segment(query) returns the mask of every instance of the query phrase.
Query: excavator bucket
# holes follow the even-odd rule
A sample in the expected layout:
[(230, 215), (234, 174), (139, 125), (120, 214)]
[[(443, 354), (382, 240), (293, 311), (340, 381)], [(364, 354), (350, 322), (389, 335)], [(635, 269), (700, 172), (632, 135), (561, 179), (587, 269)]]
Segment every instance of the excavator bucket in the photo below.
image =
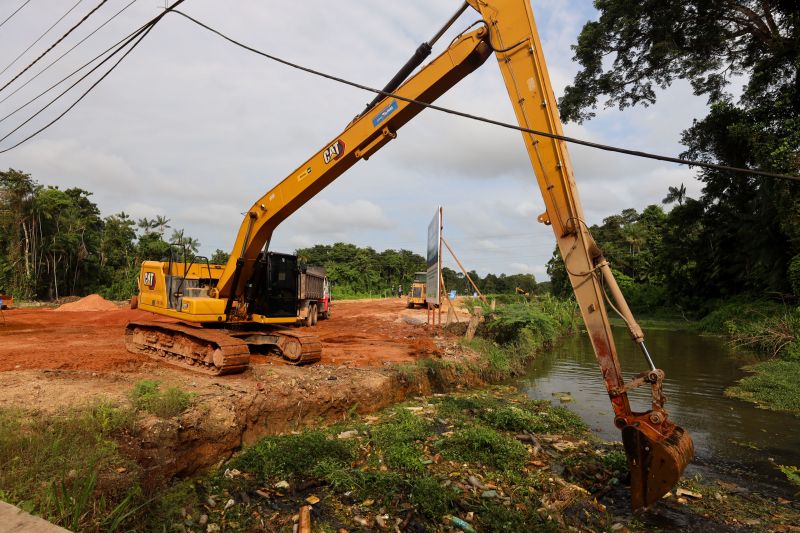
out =
[(683, 428), (673, 425), (671, 430), (664, 438), (653, 440), (647, 436), (637, 427), (630, 425), (622, 429), (623, 443), (628, 460), (631, 477), (631, 497), (633, 510), (646, 507), (656, 502), (676, 484), (694, 454), (693, 442), (689, 434)]

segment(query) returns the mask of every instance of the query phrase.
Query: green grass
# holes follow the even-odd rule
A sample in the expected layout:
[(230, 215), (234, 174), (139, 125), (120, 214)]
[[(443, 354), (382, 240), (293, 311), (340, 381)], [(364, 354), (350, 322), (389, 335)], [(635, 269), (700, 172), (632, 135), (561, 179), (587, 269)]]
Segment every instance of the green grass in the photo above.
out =
[(412, 472), (420, 472), (424, 469), (421, 460), (424, 451), (419, 441), (424, 440), (429, 433), (432, 425), (423, 418), (416, 416), (404, 408), (400, 407), (394, 411), (394, 415), (388, 422), (373, 429), (371, 433), (371, 439), (380, 451), (387, 466), (401, 471)]
[(437, 444), (444, 458), (466, 462), (477, 462), (504, 471), (522, 468), (527, 454), (526, 447), (513, 438), (486, 427), (476, 426), (462, 429), (457, 431), (451, 436), (444, 439)]
[(775, 360), (758, 363), (745, 368), (755, 374), (744, 378), (736, 385), (726, 390), (726, 395), (753, 402), (764, 408), (791, 413), (800, 416), (800, 373), (800, 362)]
[(546, 294), (529, 299), (515, 299), (506, 303), (497, 305), (495, 310), (478, 300), (468, 299), (461, 305), (470, 311), (476, 306), (481, 306), (485, 320), (479, 325), (476, 336), (470, 341), (462, 341), (462, 343), (482, 356), (482, 366), (480, 370), (483, 379), (492, 382), (502, 381), (512, 376), (520, 374), (537, 353), (544, 349), (548, 349), (559, 337), (576, 331), (578, 323), (575, 304), (571, 301), (559, 300)]
[(160, 382), (153, 380), (142, 380), (135, 384), (130, 396), (133, 405), (137, 410), (141, 410), (149, 412), (159, 417), (168, 418), (176, 416), (184, 412), (191, 404), (193, 398), (193, 394), (187, 393), (178, 388), (172, 387), (162, 391), (160, 387)]
[[(137, 482), (138, 466), (120, 453), (114, 437), (132, 428), (134, 417), (133, 411), (105, 402), (98, 402), (88, 406), (69, 410), (53, 415), (6, 410), (0, 412), (0, 498), (72, 530), (115, 530), (130, 522), (140, 494)], [(118, 469), (131, 474), (121, 476)], [(100, 498), (95, 497), (96, 492), (103, 494)]]
[(530, 402), (527, 408), (516, 406), (506, 406), (480, 413), (480, 419), (490, 426), (502, 430), (519, 432), (528, 431), (534, 433), (569, 433), (577, 431), (584, 431), (586, 427), (582, 420), (572, 412), (562, 407), (550, 407), (548, 403), (538, 403)]
[(337, 439), (326, 432), (315, 430), (310, 430), (297, 435), (290, 435), (266, 437), (244, 451), (233, 463), (234, 468), (251, 472), (261, 481), (274, 480), (278, 478), (295, 478), (314, 475), (319, 465), (329, 469), (336, 465), (346, 465), (355, 458), (356, 441)]
[[(800, 468), (794, 466), (780, 465), (776, 465), (779, 470), (784, 474), (789, 482), (797, 488), (800, 489)], [(800, 495), (800, 490), (795, 495)]]
[(425, 476), (415, 480), (411, 489), (409, 496), (410, 502), (415, 505), (418, 510), (423, 516), (432, 521), (436, 521), (448, 513), (455, 508), (456, 494), (451, 488), (444, 487), (440, 481), (431, 476)]

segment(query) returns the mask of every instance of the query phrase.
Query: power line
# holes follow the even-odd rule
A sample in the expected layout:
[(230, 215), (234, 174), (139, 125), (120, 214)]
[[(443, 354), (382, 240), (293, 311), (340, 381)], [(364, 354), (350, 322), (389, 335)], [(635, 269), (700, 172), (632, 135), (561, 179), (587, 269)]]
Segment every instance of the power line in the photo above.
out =
[(75, 4), (54, 23), (42, 34), (30, 45), (21, 53), (9, 64), (0, 72), (0, 76), (4, 73), (18, 60), (34, 46), (62, 20), (78, 6), (83, 0), (78, 0)]
[(712, 169), (722, 171), (755, 175), (796, 181), (800, 181), (800, 176), (795, 176), (758, 170), (721, 165), (634, 150), (597, 143), (576, 138), (532, 129), (464, 112), (401, 96), (391, 92), (385, 91), (367, 86), (294, 63), (251, 47), (235, 40), (230, 37), (182, 12), (175, 9), (174, 13), (179, 14), (198, 25), (237, 46), (266, 58), (293, 68), (321, 77), (370, 92), (393, 98), (430, 109), (509, 129), (606, 151), (614, 152), (632, 156)]
[(63, 117), (72, 109), (92, 90), (116, 68), (122, 61), (143, 39), (162, 18), (186, 0), (176, 0), (173, 4), (166, 8), (164, 12), (155, 17), (136, 31), (105, 59), (77, 81), (52, 100), (45, 106), (12, 131), (0, 139), (0, 141), (4, 140), (42, 112), (88, 76), (126, 47), (133, 42), (130, 48), (97, 80), (74, 102), (65, 110), (55, 118), (45, 125), (36, 131), (10, 147), (2, 150), (0, 150), (0, 154), (7, 152), (19, 146), (48, 128)]
[[(36, 74), (6, 96), (0, 100), (0, 105), (40, 76), (56, 63), (108, 24), (138, 0), (132, 0), (102, 24), (95, 29)], [(97, 56), (65, 78), (63, 79), (46, 91), (28, 102), (10, 114), (0, 120), (1, 123), (6, 118), (34, 101), (47, 92), (87, 66), (119, 44), (125, 39), (131, 36), (132, 32)]]
[(22, 5), (13, 12), (5, 19), (0, 23), (0, 28), (18, 12), (28, 4), (31, 0), (26, 0)]
[(108, 1), (106, 0), (101, 0), (99, 4), (95, 7), (74, 25), (54, 43), (35, 59), (13, 78), (0, 88), (0, 93), (39, 61), (48, 53), (61, 42), (84, 22), (103, 5)]

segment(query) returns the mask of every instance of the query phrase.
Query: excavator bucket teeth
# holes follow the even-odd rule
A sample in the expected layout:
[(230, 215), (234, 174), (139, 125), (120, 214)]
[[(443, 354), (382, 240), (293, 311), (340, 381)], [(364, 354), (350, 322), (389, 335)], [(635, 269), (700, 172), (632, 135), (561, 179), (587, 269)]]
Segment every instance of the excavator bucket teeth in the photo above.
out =
[(640, 430), (632, 425), (622, 429), (623, 444), (627, 455), (631, 477), (631, 499), (633, 510), (646, 507), (656, 502), (676, 484), (694, 454), (693, 442), (688, 432), (675, 425), (667, 437), (656, 441), (650, 439)]

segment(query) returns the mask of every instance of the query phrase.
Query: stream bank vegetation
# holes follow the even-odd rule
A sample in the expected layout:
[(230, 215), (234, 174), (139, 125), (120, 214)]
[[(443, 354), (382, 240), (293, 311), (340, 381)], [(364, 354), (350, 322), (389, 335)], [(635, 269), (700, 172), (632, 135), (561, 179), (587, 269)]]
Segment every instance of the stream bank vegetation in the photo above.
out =
[(789, 531), (800, 518), (800, 511), (787, 501), (777, 502), (747, 492), (733, 484), (707, 484), (697, 477), (681, 483), (681, 495), (674, 491), (653, 511), (637, 516), (629, 512), (626, 491), (627, 463), (620, 444), (594, 440), (581, 420), (566, 409), (530, 399), (507, 387), (492, 387), (482, 391), (418, 398), (373, 414), (349, 419), (330, 427), (310, 429), (287, 435), (265, 437), (240, 452), (208, 475), (175, 487), (170, 528), (191, 531), (291, 531), (308, 505), (314, 531), (364, 531), (368, 530), (435, 531), (560, 531), (575, 528), (581, 531), (652, 531), (654, 527), (671, 529), (691, 524), (712, 530)]
[[(309, 506), (315, 532), (383, 530), (420, 531), (560, 531), (573, 527), (583, 531), (641, 531), (677, 518), (680, 524), (705, 525), (713, 531), (741, 525), (741, 531), (760, 530), (792, 531), (788, 525), (800, 522), (800, 510), (787, 500), (764, 498), (734, 485), (708, 484), (693, 478), (680, 483), (692, 496), (672, 494), (646, 515), (631, 515), (626, 490), (627, 462), (620, 444), (597, 441), (578, 417), (565, 408), (530, 399), (510, 387), (496, 386), (477, 391), (419, 397), (369, 415), (344, 414), (339, 423), (261, 438), (210, 470), (188, 479), (166, 480), (153, 475), (136, 446), (158, 418), (134, 402), (138, 399), (167, 392), (149, 381), (136, 383), (129, 394), (130, 404), (120, 405), (99, 401), (82, 407), (50, 413), (0, 410), (0, 498), (74, 531), (292, 531), (302, 506)], [(192, 415), (176, 409), (164, 417), (184, 424)], [(203, 409), (202, 400), (189, 398), (188, 409)]]
[(137, 528), (145, 515), (153, 526), (152, 530), (161, 530), (154, 525), (166, 516), (163, 511), (170, 508), (169, 496), (180, 489), (182, 482), (166, 488), (162, 482), (152, 480), (138, 461), (137, 442), (143, 417), (154, 415), (161, 418), (172, 418), (180, 415), (191, 405), (192, 395), (174, 387), (161, 391), (157, 381), (144, 380), (135, 384), (129, 395), (131, 405), (119, 405), (102, 400), (52, 413), (33, 412), (20, 409), (0, 409), (0, 500), (6, 501), (72, 531), (129, 531)]

